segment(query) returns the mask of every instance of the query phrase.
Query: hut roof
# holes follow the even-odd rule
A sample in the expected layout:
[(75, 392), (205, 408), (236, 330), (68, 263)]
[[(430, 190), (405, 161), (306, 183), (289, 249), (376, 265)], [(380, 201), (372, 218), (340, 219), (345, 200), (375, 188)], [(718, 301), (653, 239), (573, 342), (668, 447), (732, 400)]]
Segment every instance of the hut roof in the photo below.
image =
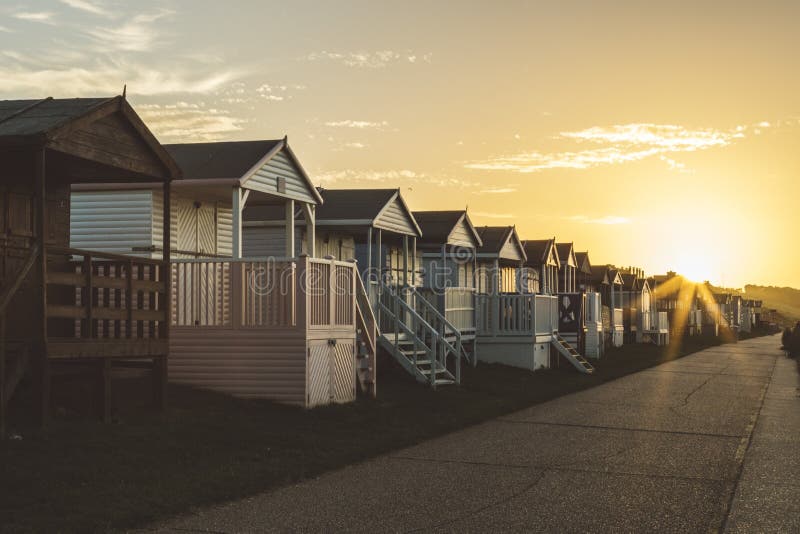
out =
[(476, 243), (480, 246), (482, 241), (477, 231), (468, 216), (466, 210), (453, 210), (449, 211), (414, 211), (413, 215), (419, 226), (422, 232), (423, 237), (422, 241), (426, 243), (435, 244), (443, 244), (447, 242), (456, 226), (463, 220), (469, 229)]
[(165, 144), (164, 146), (181, 168), (185, 178), (196, 179), (241, 178), (283, 140), (260, 140), (258, 141), (219, 142), (172, 144)]

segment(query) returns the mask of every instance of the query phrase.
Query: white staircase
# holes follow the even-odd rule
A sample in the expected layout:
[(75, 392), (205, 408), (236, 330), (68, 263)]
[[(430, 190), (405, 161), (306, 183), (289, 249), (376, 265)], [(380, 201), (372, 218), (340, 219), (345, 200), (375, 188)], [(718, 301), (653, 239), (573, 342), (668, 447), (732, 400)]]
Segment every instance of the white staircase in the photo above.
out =
[(573, 347), (557, 333), (554, 333), (551, 340), (552, 345), (581, 373), (590, 374), (594, 373), (594, 367)]
[[(388, 352), (411, 374), (420, 382), (427, 383), (434, 388), (444, 385), (459, 384), (462, 352), (460, 333), (426, 300), (412, 288), (396, 288), (383, 284), (377, 299), (376, 309), (379, 319), (380, 331), (377, 342)], [(452, 362), (452, 371), (448, 366), (448, 362)], [(448, 334), (454, 342), (447, 339)], [(454, 330), (457, 334), (452, 338)]]

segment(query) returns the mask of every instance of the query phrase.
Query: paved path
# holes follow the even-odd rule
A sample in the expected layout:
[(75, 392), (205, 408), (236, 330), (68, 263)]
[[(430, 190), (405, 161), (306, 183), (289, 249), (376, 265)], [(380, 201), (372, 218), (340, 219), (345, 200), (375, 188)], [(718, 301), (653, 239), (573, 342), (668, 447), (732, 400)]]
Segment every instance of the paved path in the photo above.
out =
[(159, 526), (158, 530), (267, 531), (411, 531), (418, 530), (457, 531), (515, 530), (542, 531), (668, 531), (691, 532), (725, 529), (732, 531), (800, 530), (800, 401), (795, 363), (781, 356), (775, 336), (713, 348), (583, 392), (577, 393), (296, 485), (216, 508), (200, 511)]

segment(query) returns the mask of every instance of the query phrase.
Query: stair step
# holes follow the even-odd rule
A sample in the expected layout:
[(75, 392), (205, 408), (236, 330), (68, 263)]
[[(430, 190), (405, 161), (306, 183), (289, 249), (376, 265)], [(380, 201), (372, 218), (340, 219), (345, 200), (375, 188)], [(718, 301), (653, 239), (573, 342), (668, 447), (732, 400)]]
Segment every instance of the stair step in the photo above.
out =
[[(446, 369), (438, 368), (435, 371), (436, 375), (437, 374), (447, 373), (448, 371)], [(428, 376), (432, 373), (430, 369), (425, 369), (427, 370), (420, 370), (421, 373)]]
[(453, 384), (456, 382), (454, 380), (448, 379), (436, 379), (434, 382), (436, 386), (441, 385), (448, 385)]

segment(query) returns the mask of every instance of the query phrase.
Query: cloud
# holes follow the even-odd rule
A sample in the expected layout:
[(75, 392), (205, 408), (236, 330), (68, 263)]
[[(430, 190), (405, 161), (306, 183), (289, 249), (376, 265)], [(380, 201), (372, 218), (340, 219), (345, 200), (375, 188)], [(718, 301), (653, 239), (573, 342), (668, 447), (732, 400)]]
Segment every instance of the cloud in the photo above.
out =
[(113, 17), (112, 13), (99, 5), (95, 2), (91, 2), (87, 0), (58, 0), (62, 3), (72, 8), (103, 17)]
[(359, 149), (363, 149), (368, 147), (369, 146), (365, 144), (360, 142), (348, 142), (350, 143), (345, 143), (344, 147), (346, 148)]
[(493, 188), (480, 190), (478, 193), (481, 194), (503, 194), (512, 193), (518, 190), (515, 188), (505, 187), (507, 188)]
[(10, 66), (0, 65), (0, 92), (7, 93), (47, 96), (55, 89), (60, 97), (81, 96), (88, 94), (119, 94), (124, 84), (128, 85), (129, 93), (146, 96), (183, 93), (190, 94), (207, 94), (223, 86), (236, 77), (235, 73), (223, 71), (209, 74), (198, 73), (186, 68), (154, 68), (138, 63), (124, 63), (100, 62), (88, 67), (65, 67), (52, 65), (30, 66)]
[(608, 215), (600, 217), (591, 217), (584, 215), (574, 215), (566, 218), (569, 220), (589, 224), (611, 225), (626, 224), (631, 222), (629, 218), (612, 215)]
[(55, 21), (53, 20), (54, 14), (51, 12), (19, 12), (12, 15), (14, 17), (18, 19), (27, 21), (44, 23), (47, 24), (55, 24)]
[(102, 49), (111, 49), (132, 52), (145, 52), (153, 50), (159, 43), (160, 34), (151, 24), (156, 21), (174, 14), (172, 10), (162, 9), (155, 12), (136, 15), (129, 20), (116, 27), (97, 27), (86, 32)]
[(5, 26), (0, 25), (0, 32), (9, 33), (13, 33), (13, 30)]
[(593, 145), (587, 148), (556, 152), (533, 151), (492, 157), (481, 161), (472, 161), (464, 163), (465, 168), (477, 170), (496, 170), (523, 173), (533, 173), (551, 169), (587, 169), (603, 165), (612, 165), (643, 160), (652, 156), (686, 152), (692, 152), (728, 146), (736, 140), (745, 137), (746, 126), (730, 130), (702, 129), (687, 129), (681, 126), (635, 123), (608, 127), (595, 127), (573, 132), (561, 132), (555, 139), (574, 141), (578, 145)]
[(352, 120), (342, 120), (340, 121), (330, 121), (325, 123), (325, 126), (331, 127), (342, 128), (367, 129), (381, 129), (389, 126), (387, 121), (376, 122)]
[(204, 141), (214, 141), (227, 138), (233, 133), (240, 131), (247, 121), (234, 117), (226, 110), (210, 108), (203, 104), (198, 104), (179, 101), (174, 104), (163, 105), (157, 104), (149, 104), (137, 106), (136, 110), (148, 126), (162, 142), (175, 141), (181, 142)]
[(470, 216), (477, 217), (489, 218), (498, 219), (513, 219), (515, 215), (507, 213), (488, 212), (478, 211), (470, 211)]
[[(390, 64), (402, 61), (413, 64), (417, 63), (420, 56), (411, 52), (398, 52), (390, 50), (382, 50), (371, 52), (362, 51), (354, 52), (333, 52), (327, 51), (313, 52), (302, 58), (308, 61), (317, 61), (324, 60), (336, 62), (349, 67), (360, 68), (370, 68), (375, 69), (384, 68)], [(428, 53), (421, 56), (422, 61), (426, 63), (431, 63), (432, 58), (432, 54)]]
[(671, 170), (686, 174), (693, 174), (694, 172), (693, 170), (688, 168), (685, 164), (672, 159), (664, 155), (660, 156), (661, 161), (666, 162)]
[(330, 186), (334, 184), (345, 183), (357, 185), (377, 182), (389, 186), (397, 186), (412, 187), (418, 184), (430, 185), (447, 188), (453, 187), (468, 188), (478, 187), (480, 183), (444, 176), (434, 176), (407, 169), (376, 170), (368, 169), (361, 170), (348, 169), (337, 171), (324, 171), (316, 173), (311, 177), (321, 185)]

